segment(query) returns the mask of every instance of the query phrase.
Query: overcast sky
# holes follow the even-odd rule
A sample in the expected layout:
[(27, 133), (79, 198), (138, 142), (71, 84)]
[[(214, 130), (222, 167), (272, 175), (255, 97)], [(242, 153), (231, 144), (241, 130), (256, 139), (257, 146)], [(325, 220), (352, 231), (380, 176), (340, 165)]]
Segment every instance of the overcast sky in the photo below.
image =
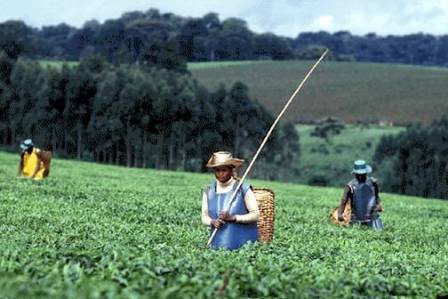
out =
[(101, 22), (107, 19), (118, 18), (122, 13), (136, 10), (145, 11), (151, 8), (156, 8), (163, 12), (171, 12), (185, 17), (189, 16), (198, 17), (210, 12), (217, 12), (222, 20), (229, 17), (237, 17), (246, 20), (251, 30), (258, 32), (272, 32), (286, 36), (295, 37), (299, 32), (324, 30), (330, 32), (346, 30), (359, 35), (374, 32), (380, 35), (395, 34), (399, 35), (420, 32), (436, 34), (448, 34), (448, 0), (291, 0), (130, 0), (0, 0), (0, 22), (12, 19), (19, 19), (34, 27), (39, 27), (43, 25), (54, 25), (64, 22), (72, 26), (81, 27), (87, 20), (96, 19)]

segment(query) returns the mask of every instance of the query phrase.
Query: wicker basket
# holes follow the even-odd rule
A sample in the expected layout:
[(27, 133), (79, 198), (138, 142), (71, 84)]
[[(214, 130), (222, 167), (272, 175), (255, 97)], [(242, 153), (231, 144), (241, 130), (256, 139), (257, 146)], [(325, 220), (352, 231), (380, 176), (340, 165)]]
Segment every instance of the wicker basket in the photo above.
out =
[(344, 220), (345, 221), (339, 221), (338, 218), (338, 211), (339, 207), (337, 207), (330, 212), (330, 221), (335, 224), (346, 226), (348, 226), (350, 221), (351, 215), (351, 206), (349, 201), (345, 206), (344, 213), (343, 212)]
[(52, 156), (52, 152), (50, 151), (41, 150), (40, 153), (40, 158), (41, 158), (44, 165), (45, 170), (44, 171), (44, 177), (46, 177), (49, 175), (51, 163)]
[(259, 219), (257, 223), (258, 229), (258, 238), (260, 242), (264, 243), (268, 243), (272, 242), (273, 238), (274, 225), (275, 213), (275, 207), (274, 203), (275, 199), (275, 195), (273, 191), (269, 189), (259, 188), (254, 188), (253, 191), (257, 201), (260, 214)]

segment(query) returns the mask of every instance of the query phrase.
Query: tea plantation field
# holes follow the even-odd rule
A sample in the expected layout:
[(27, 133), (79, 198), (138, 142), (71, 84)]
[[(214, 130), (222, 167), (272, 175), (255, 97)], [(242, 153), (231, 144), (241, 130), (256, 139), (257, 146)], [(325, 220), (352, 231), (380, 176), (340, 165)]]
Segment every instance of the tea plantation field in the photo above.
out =
[[(339, 117), (347, 122), (365, 121), (370, 122), (386, 121), (401, 124), (413, 122), (429, 123), (445, 114), (448, 109), (448, 101), (446, 101), (448, 72), (448, 68), (428, 67), (392, 64), (340, 62), (324, 61), (312, 75), (286, 114), (284, 118), (294, 122), (310, 122), (329, 116)], [(249, 86), (250, 94), (274, 114), (278, 113), (304, 76), (314, 61), (245, 61), (234, 62), (190, 63), (188, 67), (195, 78), (206, 87), (211, 89), (222, 84), (230, 86), (238, 80)]]
[(448, 202), (383, 194), (385, 231), (378, 233), (355, 227), (343, 229), (329, 224), (328, 212), (338, 203), (342, 190), (262, 181), (250, 181), (254, 186), (272, 188), (276, 193), (277, 216), (274, 241), (271, 245), (253, 244), (235, 252), (205, 250), (207, 231), (200, 223), (200, 190), (213, 176), (185, 173), (130, 169), (54, 159), (51, 176), (42, 183), (15, 178), (18, 156), (0, 152), (0, 298), (171, 298), (250, 297), (341, 298), (356, 297), (363, 298), (400, 297), (431, 298), (448, 293), (448, 247), (447, 228)]

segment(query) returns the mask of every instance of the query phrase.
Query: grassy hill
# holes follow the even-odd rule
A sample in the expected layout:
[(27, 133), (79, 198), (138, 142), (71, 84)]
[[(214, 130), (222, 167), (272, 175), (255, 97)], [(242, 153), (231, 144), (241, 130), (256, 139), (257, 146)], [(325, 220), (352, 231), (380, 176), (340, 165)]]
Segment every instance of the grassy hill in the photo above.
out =
[[(447, 113), (448, 109), (447, 97), (448, 93), (448, 68), (426, 67), (390, 64), (332, 62), (324, 61), (311, 77), (284, 118), (297, 122), (308, 122), (328, 116), (335, 116), (343, 119), (348, 122), (365, 121), (381, 121), (397, 123), (420, 122), (427, 123)], [(275, 113), (279, 111), (303, 78), (313, 62), (293, 61), (256, 61), (251, 63), (247, 62), (197, 63), (189, 64), (189, 68), (199, 82), (208, 87), (215, 87), (222, 83), (229, 85), (236, 81), (241, 81), (249, 86), (251, 94), (269, 109)]]
[(340, 190), (260, 181), (250, 181), (254, 186), (272, 188), (276, 193), (276, 218), (274, 242), (270, 245), (252, 244), (237, 252), (213, 251), (203, 248), (207, 238), (207, 229), (200, 224), (200, 188), (212, 179), (211, 175), (131, 169), (55, 159), (50, 177), (42, 182), (17, 179), (15, 173), (18, 160), (16, 155), (0, 153), (0, 286), (2, 296), (13, 298), (35, 297), (76, 298), (163, 298), (258, 297), (296, 297), (333, 298), (409, 296), (419, 298), (433, 298), (438, 294), (448, 293), (448, 242), (446, 238), (446, 216), (448, 212), (448, 202), (383, 194), (385, 231), (378, 233), (355, 227), (342, 229), (328, 223), (328, 213), (340, 199)]
[[(389, 126), (379, 126), (371, 125), (367, 126), (355, 125), (347, 125), (338, 135), (332, 136), (327, 140), (317, 137), (311, 135), (315, 126), (311, 125), (301, 125), (297, 125), (300, 139), (301, 153), (299, 160), (299, 165), (300, 173), (297, 181), (304, 184), (341, 186), (345, 185), (350, 179), (350, 173), (353, 160), (362, 159), (371, 164), (375, 150), (382, 136), (399, 134), (405, 127)], [(375, 166), (373, 175), (381, 180), (383, 176), (383, 169), (376, 169)]]
[(62, 68), (63, 64), (65, 64), (70, 67), (77, 66), (78, 64), (78, 62), (74, 61), (63, 61), (45, 60), (38, 60), (39, 64), (43, 67), (48, 67), (55, 68), (59, 69)]

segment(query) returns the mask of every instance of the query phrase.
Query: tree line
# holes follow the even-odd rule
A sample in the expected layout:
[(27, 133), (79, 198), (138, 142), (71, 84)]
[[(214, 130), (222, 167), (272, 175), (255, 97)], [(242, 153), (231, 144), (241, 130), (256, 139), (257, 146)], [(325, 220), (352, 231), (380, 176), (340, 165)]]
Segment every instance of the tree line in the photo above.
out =
[(386, 136), (382, 138), (375, 151), (374, 160), (383, 177), (382, 181), (383, 189), (389, 192), (425, 197), (448, 199), (448, 117), (443, 117), (442, 119), (434, 121), (431, 125), (427, 126), (415, 125), (410, 126), (403, 132), (396, 136)]
[[(193, 80), (190, 75), (151, 66), (140, 66), (125, 64), (116, 66), (108, 63), (100, 55), (81, 60), (78, 66), (64, 65), (60, 68), (44, 68), (34, 61), (21, 58), (15, 60), (0, 51), (0, 144), (16, 149), (21, 139), (31, 137), (43, 148), (50, 148), (59, 156), (134, 167), (148, 167), (160, 169), (176, 169), (192, 171), (204, 171), (204, 163), (212, 152), (224, 149), (232, 151), (237, 156), (249, 158), (255, 151), (273, 120), (273, 116), (255, 100), (250, 98), (248, 88), (239, 81), (229, 88), (222, 86), (216, 90), (210, 91)], [(283, 172), (281, 167), (297, 160), (299, 153), (298, 136), (292, 124), (283, 124), (270, 140), (256, 175), (268, 179), (290, 177), (290, 173)], [(272, 169), (266, 173), (262, 169)]]
[(8, 21), (0, 24), (0, 47), (4, 49), (10, 57), (16, 57), (22, 54), (35, 59), (70, 60), (78, 60), (93, 54), (103, 55), (112, 63), (154, 64), (167, 68), (186, 72), (186, 61), (207, 61), (273, 59), (277, 60), (292, 59), (314, 59), (320, 55), (323, 47), (329, 47), (332, 51), (331, 59), (343, 61), (362, 61), (448, 66), (448, 35), (435, 36), (430, 34), (417, 33), (400, 36), (391, 35), (385, 36), (378, 36), (374, 33), (358, 36), (346, 31), (330, 33), (324, 31), (299, 33), (295, 38), (282, 37), (271, 33), (254, 34), (243, 19), (233, 18), (221, 20), (216, 13), (209, 13), (199, 18), (183, 17), (170, 13), (162, 13), (155, 9), (151, 9), (145, 12), (136, 11), (123, 14), (120, 18), (107, 20), (103, 23), (93, 20), (86, 22), (80, 29), (64, 24), (43, 27), (39, 29), (30, 27), (20, 21)]

